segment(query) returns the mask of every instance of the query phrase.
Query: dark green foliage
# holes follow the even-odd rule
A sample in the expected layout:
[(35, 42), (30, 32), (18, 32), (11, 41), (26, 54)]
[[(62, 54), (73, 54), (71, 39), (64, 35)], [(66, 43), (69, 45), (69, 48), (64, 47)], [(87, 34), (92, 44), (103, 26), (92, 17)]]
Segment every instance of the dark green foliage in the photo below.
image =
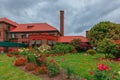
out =
[(101, 52), (105, 54), (105, 57), (110, 57), (110, 56), (115, 54), (118, 53), (119, 53), (118, 46), (118, 45), (114, 43), (116, 42), (111, 41), (113, 40), (107, 39), (105, 38), (104, 40), (98, 43), (97, 51)]
[(74, 39), (71, 41), (71, 45), (75, 46), (75, 48), (80, 47), (81, 40), (79, 39)]
[(20, 54), (17, 52), (11, 52), (11, 54), (16, 55)]
[(79, 39), (73, 39), (70, 44), (74, 46), (77, 51), (80, 52), (81, 51), (80, 46), (81, 40)]
[(96, 46), (99, 44), (97, 43), (101, 41), (105, 38), (108, 38), (113, 40), (117, 40), (118, 39), (119, 41), (120, 37), (119, 34), (120, 36), (120, 25), (110, 22), (101, 22), (92, 27), (88, 34), (88, 38), (90, 42), (92, 45), (92, 46)]
[(19, 52), (21, 56), (25, 56), (30, 52), (26, 51), (21, 51), (23, 52)]
[(63, 43), (59, 44), (61, 43), (57, 44), (54, 46), (53, 45), (53, 49), (54, 53), (69, 53), (73, 51), (74, 50), (74, 46), (73, 46), (69, 44), (61, 44)]
[(35, 57), (34, 53), (30, 52), (29, 53), (27, 56), (27, 61), (30, 63), (34, 63), (36, 60), (36, 55)]
[(98, 52), (94, 51), (96, 50), (91, 49), (87, 50), (87, 53), (91, 55), (94, 55)]

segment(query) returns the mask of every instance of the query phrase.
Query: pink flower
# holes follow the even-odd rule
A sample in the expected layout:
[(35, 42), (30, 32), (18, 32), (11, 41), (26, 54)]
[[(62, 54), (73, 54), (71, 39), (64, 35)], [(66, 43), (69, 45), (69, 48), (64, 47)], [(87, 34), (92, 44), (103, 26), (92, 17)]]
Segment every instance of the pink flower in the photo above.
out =
[(40, 58), (39, 56), (38, 61), (44, 61), (44, 58)]
[(119, 61), (120, 61), (120, 58), (116, 59)]

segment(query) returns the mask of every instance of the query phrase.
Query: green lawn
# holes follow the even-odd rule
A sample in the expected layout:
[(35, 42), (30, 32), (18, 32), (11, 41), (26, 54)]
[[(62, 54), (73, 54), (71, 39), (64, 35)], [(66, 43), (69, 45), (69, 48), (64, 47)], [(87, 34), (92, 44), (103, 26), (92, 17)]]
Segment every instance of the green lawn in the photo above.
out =
[(7, 57), (5, 54), (0, 54), (0, 80), (40, 80), (40, 78), (31, 74), (25, 72), (14, 66), (13, 65), (13, 60), (15, 59)]
[[(113, 69), (111, 70), (120, 71), (120, 64), (118, 62), (114, 62), (106, 61), (96, 60), (96, 58), (104, 57), (104, 55), (102, 54), (98, 54), (94, 56), (87, 55), (83, 54), (66, 54), (68, 55), (54, 57), (59, 65), (63, 68), (67, 66), (70, 66), (75, 72), (75, 74), (80, 75), (82, 77), (86, 77), (90, 76), (89, 73), (89, 72), (91, 69), (95, 69), (97, 68), (97, 64), (102, 63), (106, 64), (107, 65), (111, 68)], [(13, 67), (13, 62), (14, 58), (10, 58), (8, 57), (4, 54), (0, 54), (0, 80), (40, 80), (40, 78), (31, 74), (25, 72), (14, 66)], [(64, 59), (64, 61), (60, 61), (62, 60)]]
[[(97, 68), (97, 64), (102, 63), (106, 64), (107, 65), (111, 68), (113, 69), (111, 70), (120, 71), (120, 64), (117, 62), (104, 61), (106, 60), (102, 61), (104, 60), (96, 60), (96, 58), (104, 57), (104, 55), (102, 54), (97, 54), (93, 56), (82, 54), (72, 54), (74, 55), (67, 54), (67, 55), (59, 57), (55, 57), (56, 60), (60, 66), (64, 68), (64, 67), (69, 66), (75, 71), (75, 74), (79, 75), (83, 77), (83, 76), (86, 77), (90, 76), (89, 73), (90, 70), (92, 69), (96, 69)], [(64, 61), (61, 61), (61, 59), (64, 59)]]

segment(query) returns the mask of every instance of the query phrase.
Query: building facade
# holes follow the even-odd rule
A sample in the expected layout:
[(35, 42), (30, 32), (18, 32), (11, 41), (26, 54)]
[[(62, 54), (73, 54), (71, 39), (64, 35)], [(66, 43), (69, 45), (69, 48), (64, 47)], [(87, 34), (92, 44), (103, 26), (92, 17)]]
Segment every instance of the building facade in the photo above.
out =
[[(19, 24), (13, 21), (6, 18), (0, 18), (0, 42), (10, 42), (23, 43), (29, 46), (29, 47), (40, 46), (44, 44), (47, 44), (51, 46), (55, 44), (55, 42), (69, 43), (72, 39), (76, 39), (77, 38), (81, 39), (82, 42), (88, 42), (87, 38), (82, 36), (64, 36), (64, 11), (60, 11), (60, 31), (58, 30), (54, 27), (46, 23), (31, 23), (23, 24)], [(0, 51), (4, 51), (5, 49), (5, 47), (1, 46), (0, 49)]]

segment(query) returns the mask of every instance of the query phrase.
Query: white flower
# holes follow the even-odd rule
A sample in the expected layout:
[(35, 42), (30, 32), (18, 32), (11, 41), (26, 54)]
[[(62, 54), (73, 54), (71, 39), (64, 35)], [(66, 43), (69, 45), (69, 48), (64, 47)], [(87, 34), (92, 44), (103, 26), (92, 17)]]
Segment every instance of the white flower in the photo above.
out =
[(120, 71), (118, 71), (119, 76), (120, 75)]

